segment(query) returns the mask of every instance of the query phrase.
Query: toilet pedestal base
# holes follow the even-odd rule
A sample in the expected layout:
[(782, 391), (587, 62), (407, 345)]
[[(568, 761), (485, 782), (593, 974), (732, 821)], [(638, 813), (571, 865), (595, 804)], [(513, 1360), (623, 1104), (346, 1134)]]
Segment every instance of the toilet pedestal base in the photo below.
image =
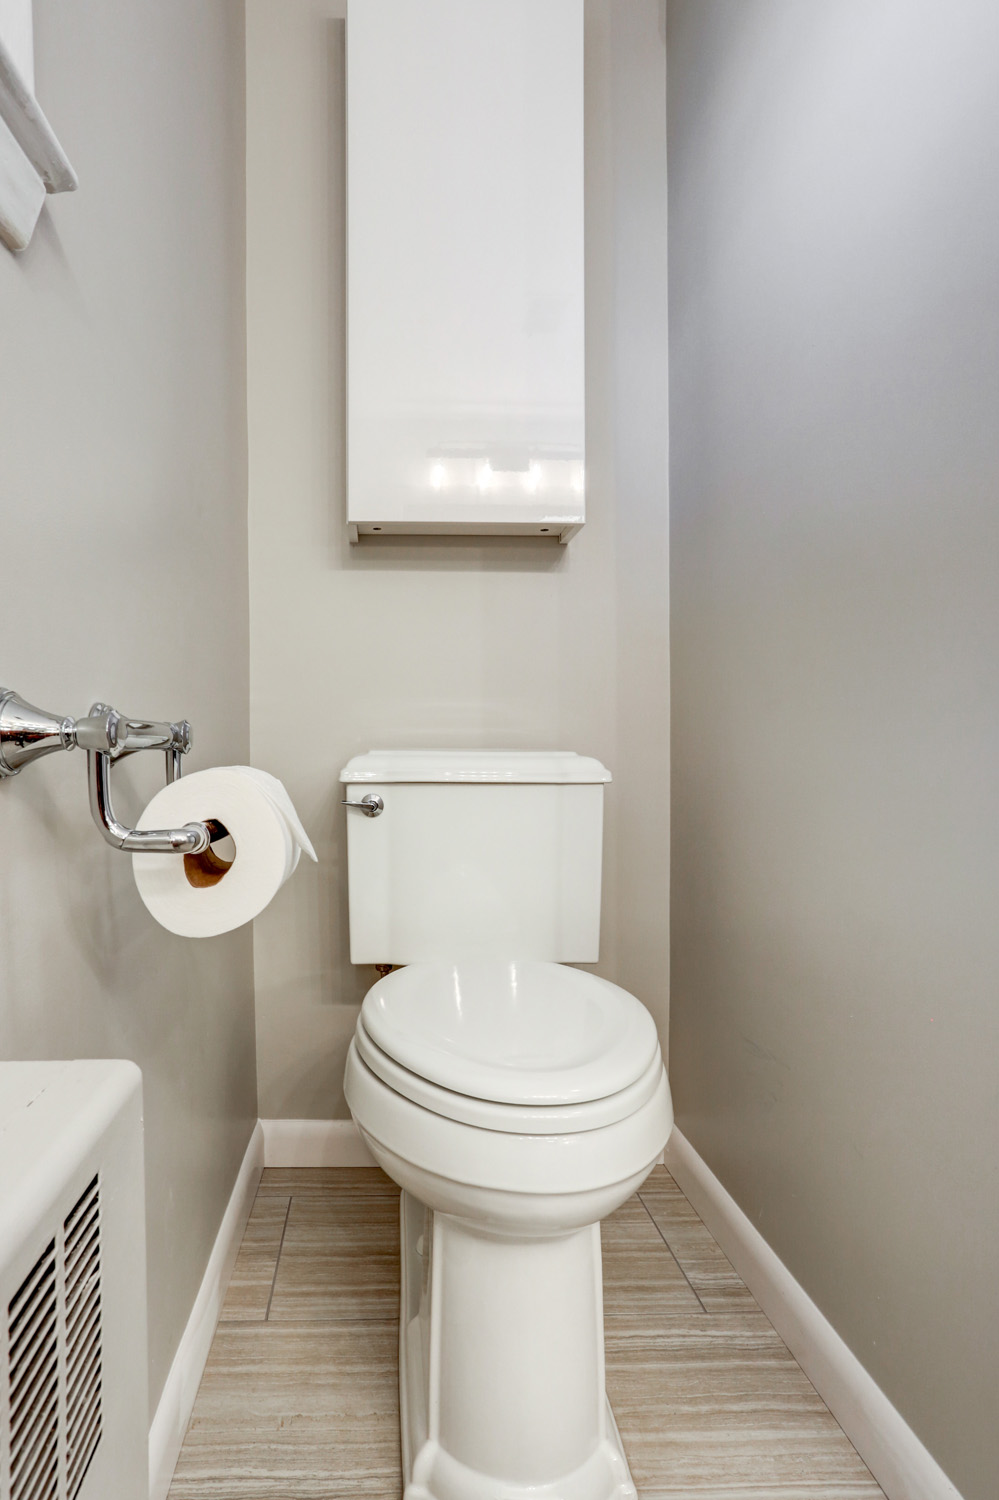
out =
[(400, 1385), (405, 1500), (636, 1500), (636, 1492), (605, 1392), (599, 1224), (563, 1233), (513, 1235), (427, 1208), (403, 1190)]

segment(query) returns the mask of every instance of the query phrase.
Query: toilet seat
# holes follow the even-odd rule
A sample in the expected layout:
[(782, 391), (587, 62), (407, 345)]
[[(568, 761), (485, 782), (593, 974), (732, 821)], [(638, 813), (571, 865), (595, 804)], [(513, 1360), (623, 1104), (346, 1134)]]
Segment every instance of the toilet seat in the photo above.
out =
[(637, 1080), (626, 1088), (598, 1100), (560, 1105), (514, 1105), (476, 1098), (444, 1088), (404, 1068), (371, 1040), (361, 1019), (357, 1026), (354, 1039), (359, 1057), (386, 1085), (409, 1100), (445, 1118), (486, 1129), (532, 1135), (569, 1134), (594, 1129), (623, 1119), (641, 1108), (656, 1091), (663, 1069), (658, 1046), (651, 1061)]
[[(383, 1167), (386, 1152), (392, 1157), (391, 1176), (411, 1191), (417, 1191), (406, 1175), (412, 1170), (431, 1175), (438, 1184), (449, 1184), (460, 1195), (482, 1188), (544, 1201), (537, 1209), (565, 1215), (567, 1196), (588, 1194), (648, 1173), (672, 1126), (672, 1111), (665, 1073), (660, 1063), (653, 1092), (644, 1104), (623, 1118), (605, 1126), (562, 1133), (523, 1133), (507, 1129), (482, 1128), (443, 1116), (407, 1098), (377, 1075), (360, 1056), (356, 1034), (349, 1047), (345, 1072), (345, 1092), (348, 1104), (366, 1142)], [(422, 1203), (449, 1211), (447, 1202), (435, 1199), (426, 1183), (416, 1193)], [(595, 1222), (584, 1215), (580, 1222)]]
[[(633, 995), (596, 976), (561, 964), (532, 960), (478, 959), (461, 961), (415, 963), (386, 976), (367, 993), (362, 1008), (357, 1034), (376, 1049), (364, 1061), (392, 1088), (397, 1082), (386, 1075), (395, 1063), (409, 1079), (405, 1095), (422, 1104), (409, 1090), (431, 1085), (424, 1098), (435, 1098), (441, 1108), (434, 1110), (456, 1120), (455, 1108), (469, 1110), (472, 1101), (521, 1110), (578, 1108), (614, 1098), (638, 1086), (659, 1059), (658, 1036), (651, 1015)], [(447, 1100), (447, 1094), (467, 1101), (463, 1106)]]

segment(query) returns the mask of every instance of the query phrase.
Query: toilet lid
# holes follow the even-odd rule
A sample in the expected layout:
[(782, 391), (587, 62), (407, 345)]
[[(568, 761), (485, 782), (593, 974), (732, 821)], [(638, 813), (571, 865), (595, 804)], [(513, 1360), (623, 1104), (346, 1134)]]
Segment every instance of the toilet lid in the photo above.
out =
[(369, 1037), (387, 1055), (412, 1072), (460, 1095), (504, 1103), (530, 1105), (572, 1104), (601, 1099), (629, 1087), (648, 1069), (657, 1053), (658, 1039), (652, 1016), (633, 995), (595, 976), (560, 964), (537, 961), (473, 960), (411, 964), (385, 977), (369, 991), (362, 1005), (361, 1021)]

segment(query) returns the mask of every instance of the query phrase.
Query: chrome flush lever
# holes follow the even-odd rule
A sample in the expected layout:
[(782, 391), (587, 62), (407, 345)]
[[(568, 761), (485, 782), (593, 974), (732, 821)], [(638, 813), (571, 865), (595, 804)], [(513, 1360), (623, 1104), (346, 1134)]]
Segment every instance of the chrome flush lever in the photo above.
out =
[(356, 809), (367, 817), (372, 818), (379, 816), (384, 810), (384, 803), (381, 797), (373, 793), (369, 793), (356, 800), (342, 799), (342, 805)]

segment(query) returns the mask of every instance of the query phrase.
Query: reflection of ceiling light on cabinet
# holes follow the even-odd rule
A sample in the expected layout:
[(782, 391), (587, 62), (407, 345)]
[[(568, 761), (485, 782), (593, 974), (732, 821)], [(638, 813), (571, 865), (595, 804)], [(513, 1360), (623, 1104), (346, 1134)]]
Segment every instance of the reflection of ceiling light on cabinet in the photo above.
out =
[(463, 496), (468, 503), (474, 503), (474, 497), (488, 493), (509, 512), (526, 495), (537, 496), (544, 492), (545, 521), (551, 521), (549, 511), (551, 498), (561, 495), (570, 506), (584, 490), (583, 467), (579, 461), (560, 455), (532, 459), (514, 464), (475, 454), (452, 452), (445, 457), (431, 457), (426, 470), (425, 488), (436, 493), (448, 489), (450, 503)]
[(368, 531), (506, 534), (568, 539), (584, 521), (583, 166), (583, 0), (516, 0), (474, 5), (465, 0), (348, 0), (348, 524), (352, 541)]

